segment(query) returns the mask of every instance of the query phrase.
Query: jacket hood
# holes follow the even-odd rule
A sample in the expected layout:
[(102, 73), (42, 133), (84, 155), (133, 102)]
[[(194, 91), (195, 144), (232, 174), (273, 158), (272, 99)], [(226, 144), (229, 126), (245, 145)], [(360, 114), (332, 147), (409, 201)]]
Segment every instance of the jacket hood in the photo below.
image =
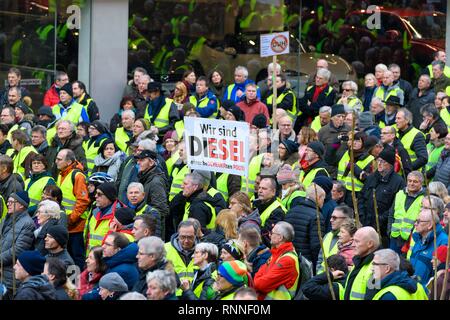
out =
[(302, 198), (304, 197), (300, 198), (299, 203), (300, 205), (305, 206), (310, 208), (314, 208), (312, 209), (316, 210), (316, 203), (313, 201), (307, 198)]
[(40, 293), (46, 300), (56, 300), (56, 295), (55, 290), (53, 286), (45, 275), (37, 275), (31, 277), (27, 280), (21, 284), (21, 288), (29, 288), (34, 289)]
[(51, 145), (53, 147), (60, 147), (60, 149), (64, 148), (68, 148), (74, 150), (83, 143), (83, 138), (79, 135), (75, 133), (72, 133), (72, 134), (69, 138), (64, 144), (56, 134), (54, 138), (53, 139)]
[(239, 226), (245, 223), (253, 223), (257, 225), (255, 226), (260, 226), (261, 224), (261, 219), (258, 208), (256, 209), (248, 215), (244, 217), (241, 217), (238, 222)]
[(417, 288), (417, 282), (408, 276), (407, 272), (405, 271), (397, 271), (393, 273), (384, 278), (381, 282), (381, 287), (384, 288), (391, 285), (395, 285), (400, 287), (404, 289), (410, 293), (412, 293), (416, 292)]
[(195, 246), (198, 242), (198, 239), (195, 240), (195, 244), (191, 251), (187, 251), (182, 249), (179, 243), (178, 238), (178, 231), (171, 236), (171, 240), (170, 241), (173, 246), (178, 252), (183, 254), (186, 255), (192, 255), (194, 251), (195, 247)]
[(104, 259), (109, 268), (112, 268), (117, 266), (121, 264), (134, 264), (138, 261), (137, 260), (136, 256), (138, 252), (138, 246), (135, 242), (131, 243), (126, 247), (122, 249), (113, 256), (112, 257), (108, 257)]
[(109, 166), (119, 160), (123, 160), (125, 157), (126, 156), (125, 153), (119, 150), (110, 158), (108, 159), (103, 158), (103, 156), (99, 154), (98, 156), (94, 158), (94, 164), (97, 166)]

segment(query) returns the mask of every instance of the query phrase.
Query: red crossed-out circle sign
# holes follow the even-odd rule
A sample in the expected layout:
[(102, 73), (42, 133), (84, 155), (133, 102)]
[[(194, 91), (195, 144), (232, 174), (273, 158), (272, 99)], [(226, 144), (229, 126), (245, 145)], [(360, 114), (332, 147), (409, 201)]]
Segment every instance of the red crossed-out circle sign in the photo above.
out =
[(275, 36), (271, 41), (271, 47), (272, 51), (276, 53), (280, 53), (286, 50), (288, 43), (288, 39), (283, 35), (282, 34)]

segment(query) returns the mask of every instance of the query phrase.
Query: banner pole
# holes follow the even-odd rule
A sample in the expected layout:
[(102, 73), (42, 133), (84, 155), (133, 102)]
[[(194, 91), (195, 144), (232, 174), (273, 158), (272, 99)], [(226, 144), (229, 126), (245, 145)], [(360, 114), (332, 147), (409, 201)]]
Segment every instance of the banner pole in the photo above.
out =
[(274, 133), (277, 129), (276, 113), (277, 103), (277, 98), (276, 75), (277, 56), (275, 54), (273, 57), (273, 65), (272, 82), (273, 91), (272, 108), (272, 119)]

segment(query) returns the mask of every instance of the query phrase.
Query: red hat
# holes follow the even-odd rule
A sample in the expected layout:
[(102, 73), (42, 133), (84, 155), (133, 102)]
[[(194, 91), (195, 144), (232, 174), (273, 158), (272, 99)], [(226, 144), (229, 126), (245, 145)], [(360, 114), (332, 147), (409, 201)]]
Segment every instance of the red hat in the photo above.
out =
[(433, 255), (436, 256), (440, 263), (444, 263), (446, 262), (446, 258), (447, 254), (448, 246), (444, 245), (440, 245), (434, 252)]

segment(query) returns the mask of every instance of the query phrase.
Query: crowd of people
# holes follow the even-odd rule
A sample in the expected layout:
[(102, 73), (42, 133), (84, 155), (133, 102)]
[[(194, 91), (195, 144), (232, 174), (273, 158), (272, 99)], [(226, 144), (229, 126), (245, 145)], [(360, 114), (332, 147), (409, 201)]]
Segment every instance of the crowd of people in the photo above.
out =
[[(193, 70), (187, 70), (170, 94), (142, 68), (135, 68), (133, 77), (125, 87), (117, 114), (108, 117), (101, 112), (81, 81), (70, 82), (66, 73), (57, 71), (55, 82), (45, 95), (43, 105), (34, 113), (27, 98), (27, 90), (20, 85), (20, 69), (9, 69), (7, 86), (0, 94), (0, 100), (5, 101), (0, 114), (0, 195), (1, 213), (0, 246), (2, 299), (63, 300), (230, 300), (249, 299), (272, 300), (330, 299), (349, 300), (408, 300), (449, 299), (448, 274), (448, 214), (450, 210), (450, 102), (445, 52), (437, 52), (432, 63), (419, 78), (416, 87), (402, 79), (399, 65), (380, 65), (365, 77), (366, 85), (361, 96), (354, 81), (335, 85), (326, 60), (318, 60), (313, 79), (300, 99), (293, 91), (280, 65), (268, 64), (268, 79), (256, 83), (249, 78), (247, 68), (240, 66), (234, 70), (234, 84), (224, 84), (221, 70), (211, 70), (208, 77), (196, 75)], [(189, 170), (184, 135), (184, 121), (191, 117), (247, 122), (250, 128), (250, 157), (248, 177), (210, 171)], [(272, 93), (273, 85), (277, 87), (276, 109)]]

